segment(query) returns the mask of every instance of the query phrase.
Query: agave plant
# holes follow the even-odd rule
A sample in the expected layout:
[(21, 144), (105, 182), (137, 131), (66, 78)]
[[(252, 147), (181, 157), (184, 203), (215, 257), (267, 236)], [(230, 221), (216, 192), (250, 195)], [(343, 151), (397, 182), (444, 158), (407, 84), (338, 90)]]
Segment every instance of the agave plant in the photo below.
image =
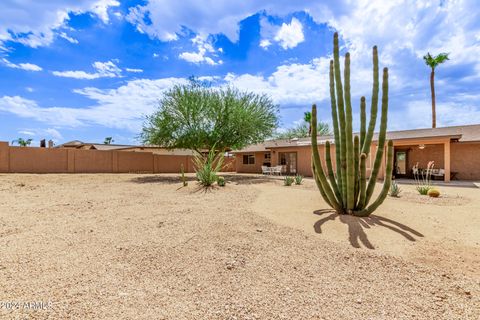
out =
[(196, 154), (193, 159), (197, 179), (203, 187), (209, 187), (213, 185), (218, 179), (217, 175), (223, 166), (223, 162), (224, 158), (222, 153), (217, 153), (214, 146), (206, 155), (200, 154)]

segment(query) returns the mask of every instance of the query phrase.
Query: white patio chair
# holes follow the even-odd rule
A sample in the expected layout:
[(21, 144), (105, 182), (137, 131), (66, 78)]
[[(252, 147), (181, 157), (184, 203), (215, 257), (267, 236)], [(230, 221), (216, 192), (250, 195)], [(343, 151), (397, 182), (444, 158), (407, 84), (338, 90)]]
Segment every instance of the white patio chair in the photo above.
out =
[(265, 174), (263, 175), (267, 174), (267, 175), (271, 174), (271, 170), (269, 169), (272, 169), (267, 166), (261, 166), (262, 174)]
[(281, 175), (282, 173), (282, 167), (283, 166), (279, 165), (272, 168), (272, 173), (276, 175), (276, 174)]

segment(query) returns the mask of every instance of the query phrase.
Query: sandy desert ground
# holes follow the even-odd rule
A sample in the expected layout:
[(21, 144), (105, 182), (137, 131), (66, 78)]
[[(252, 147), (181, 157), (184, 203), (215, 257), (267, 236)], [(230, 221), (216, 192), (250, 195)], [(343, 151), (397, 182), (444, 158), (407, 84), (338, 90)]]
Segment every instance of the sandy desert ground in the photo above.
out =
[(328, 210), (310, 179), (300, 186), (284, 187), (281, 180), (230, 174), (228, 186), (203, 193), (192, 180), (187, 188), (183, 188), (175, 175), (98, 175), (0, 175), (0, 319), (476, 319), (480, 318), (480, 189), (441, 187), (443, 198), (429, 199), (416, 195), (412, 186), (402, 186), (403, 196), (398, 199), (388, 198), (383, 206), (370, 218), (340, 217)]

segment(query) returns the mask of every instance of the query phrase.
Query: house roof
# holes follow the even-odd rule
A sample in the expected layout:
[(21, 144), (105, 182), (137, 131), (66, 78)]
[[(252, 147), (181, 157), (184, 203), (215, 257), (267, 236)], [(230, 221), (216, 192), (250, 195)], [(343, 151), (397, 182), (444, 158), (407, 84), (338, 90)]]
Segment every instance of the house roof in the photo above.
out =
[[(446, 137), (457, 139), (461, 142), (476, 142), (480, 141), (480, 124), (475, 125), (453, 126), (448, 127), (419, 129), (395, 131), (391, 131), (387, 132), (387, 139), (397, 140), (416, 139), (424, 139)], [(275, 140), (270, 140), (266, 141), (262, 144), (258, 144), (250, 146), (234, 152), (238, 153), (257, 152), (266, 151), (271, 148), (292, 147), (310, 146), (311, 144), (310, 138), (295, 138), (288, 140), (283, 139)], [(330, 135), (325, 136), (318, 136), (318, 144), (324, 144), (327, 140), (334, 144), (334, 136)], [(375, 133), (373, 139), (376, 142), (378, 138), (378, 133)]]

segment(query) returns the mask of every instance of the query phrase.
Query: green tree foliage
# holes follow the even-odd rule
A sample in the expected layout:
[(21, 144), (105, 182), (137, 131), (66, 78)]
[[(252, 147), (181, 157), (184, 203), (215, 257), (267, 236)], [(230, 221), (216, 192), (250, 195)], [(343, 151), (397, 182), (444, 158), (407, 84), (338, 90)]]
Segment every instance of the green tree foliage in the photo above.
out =
[(27, 139), (19, 138), (17, 139), (12, 141), (12, 145), (15, 144), (20, 145), (18, 146), (26, 147), (30, 145), (33, 140), (34, 139)]
[(113, 137), (106, 137), (104, 140), (104, 144), (109, 145), (113, 143), (114, 142)]
[[(304, 123), (301, 123), (294, 127), (287, 129), (285, 132), (277, 133), (274, 138), (280, 139), (284, 139), (303, 138), (311, 136), (311, 112), (304, 112)], [(330, 135), (331, 133), (328, 123), (322, 122), (317, 123), (317, 135)]]
[(427, 66), (431, 67), (430, 82), (431, 93), (432, 111), (432, 128), (436, 128), (436, 104), (435, 87), (434, 82), (435, 74), (435, 70), (437, 66), (449, 60), (448, 53), (441, 53), (436, 56), (432, 56), (429, 52), (423, 58)]
[(278, 108), (268, 96), (246, 92), (242, 92), (232, 87), (220, 88), (212, 88), (205, 84), (191, 79), (188, 84), (176, 85), (165, 93), (159, 104), (158, 110), (148, 117), (143, 129), (141, 136), (144, 143), (160, 145), (167, 148), (183, 148), (193, 150), (200, 154), (206, 150), (211, 150), (214, 146), (218, 154), (230, 149), (241, 149), (247, 145), (261, 142), (272, 135), (278, 124)]

